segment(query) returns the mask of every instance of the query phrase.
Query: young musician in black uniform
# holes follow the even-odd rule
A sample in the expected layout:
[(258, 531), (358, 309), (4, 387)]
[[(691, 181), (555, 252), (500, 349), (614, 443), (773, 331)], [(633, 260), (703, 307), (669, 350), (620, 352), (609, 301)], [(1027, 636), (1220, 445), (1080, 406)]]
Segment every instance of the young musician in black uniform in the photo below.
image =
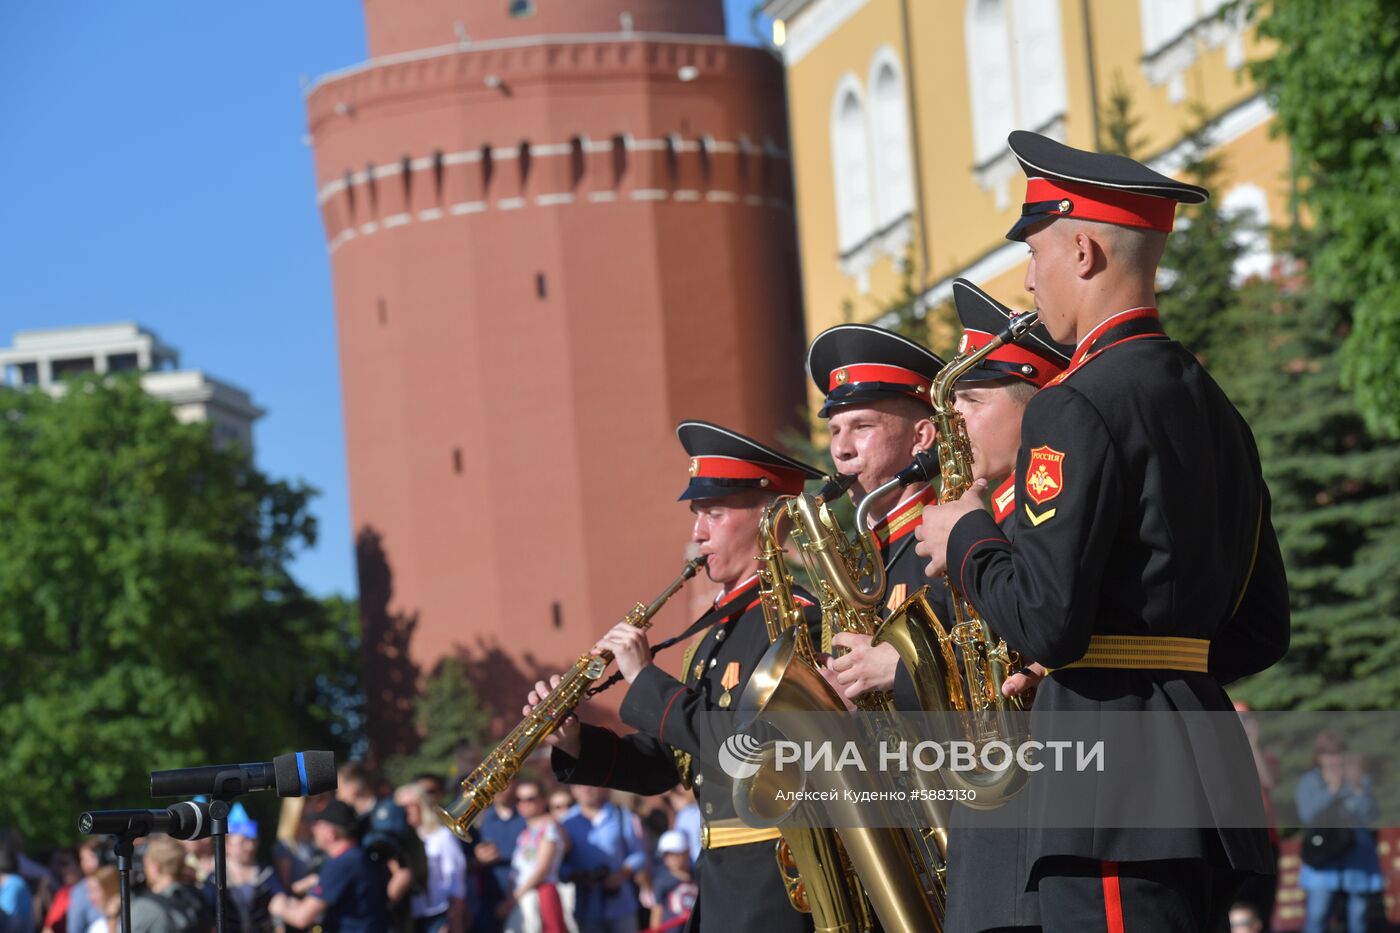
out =
[[(703, 817), (703, 850), (696, 868), (701, 893), (687, 929), (721, 933), (752, 929), (775, 933), (811, 930), (810, 917), (791, 908), (774, 856), (778, 830), (751, 829), (740, 822), (732, 805), (732, 783), (717, 764), (719, 747), (735, 731), (718, 712), (734, 709), (750, 675), (770, 645), (755, 575), (760, 516), (776, 495), (801, 492), (806, 479), (821, 478), (820, 472), (735, 432), (702, 421), (683, 422), (676, 431), (690, 459), (690, 483), (680, 497), (695, 515), (693, 541), (707, 558), (706, 573), (724, 588), (714, 607), (690, 628), (701, 636), (686, 653), (680, 680), (653, 664), (646, 632), (621, 622), (602, 637), (594, 649), (611, 651), (629, 688), (620, 710), (623, 721), (639, 731), (622, 736), (571, 717), (546, 741), (553, 746), (552, 762), (557, 780), (651, 795), (665, 792), (681, 781), (693, 786)], [(819, 610), (803, 595), (814, 638), (820, 638)], [(535, 705), (548, 688), (541, 682), (527, 700)]]
[[(1127, 158), (1078, 151), (1034, 134), (1016, 131), (1008, 141), (1029, 178), (1022, 218), (1007, 235), (1032, 249), (1025, 282), (1053, 339), (1077, 344), (1069, 368), (1027, 405), (1016, 469), (1017, 523), (1008, 536), (981, 507), (979, 482), (961, 500), (924, 510), (917, 547), (931, 574), (946, 572), (1013, 648), (1053, 669), (1038, 688), (1032, 729), (1052, 728), (1057, 713), (1232, 710), (1222, 685), (1275, 663), (1288, 648), (1289, 614), (1285, 576), (1254, 441), (1247, 425), (1192, 354), (1166, 336), (1154, 306), (1155, 273), (1177, 203), (1200, 203), (1208, 192), (1167, 178)], [(1082, 825), (1074, 828), (1033, 827), (1028, 834), (1026, 886), (1038, 889), (1042, 925), (1048, 930), (1200, 930), (1220, 928), (1242, 873), (1274, 871), (1264, 829), (1138, 829)], [(1216, 749), (1196, 749), (1190, 731), (1168, 754), (1148, 742), (1132, 750), (1144, 773), (1183, 783), (1199, 782)], [(1036, 778), (1029, 786), (1032, 815), (1051, 813), (1055, 780)], [(1120, 786), (1104, 791), (1149, 812), (1154, 802)]]
[[(890, 331), (869, 325), (849, 324), (833, 327), (816, 336), (808, 352), (808, 373), (826, 398), (818, 416), (827, 419), (832, 459), (837, 473), (856, 477), (850, 493), (857, 503), (910, 464), (916, 452), (931, 448), (935, 436), (928, 390), (944, 362), (923, 346)], [(885, 503), (876, 503), (871, 514), (885, 516), (873, 527), (886, 568), (887, 585), (881, 615), (887, 615), (928, 582), (923, 574), (923, 561), (915, 554), (913, 533), (925, 505), (936, 501), (936, 489), (925, 482), (887, 493)], [(870, 636), (838, 632), (831, 643), (843, 653), (829, 663), (829, 676), (836, 680), (833, 687), (851, 699), (873, 689), (890, 689), (900, 664), (893, 646), (870, 647)], [(914, 695), (906, 676), (901, 682), (900, 697)]]

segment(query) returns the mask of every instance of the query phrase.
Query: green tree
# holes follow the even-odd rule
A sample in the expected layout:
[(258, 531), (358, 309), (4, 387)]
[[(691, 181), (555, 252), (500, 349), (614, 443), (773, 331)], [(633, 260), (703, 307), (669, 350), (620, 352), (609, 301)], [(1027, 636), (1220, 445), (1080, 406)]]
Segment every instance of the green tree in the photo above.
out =
[[(1394, 569), (1400, 541), (1400, 442), (1370, 433), (1355, 398), (1343, 388), (1340, 344), (1350, 324), (1351, 306), (1331, 300), (1299, 274), (1286, 283), (1259, 282), (1245, 288), (1223, 323), (1214, 372), (1253, 428), (1273, 500), (1273, 516), (1289, 576), (1293, 631), (1291, 648), (1282, 662), (1247, 683), (1240, 693), (1263, 708), (1340, 709), (1391, 709), (1400, 706), (1400, 645), (1393, 636), (1400, 623), (1400, 581)], [(1294, 240), (1295, 254), (1304, 258), (1317, 252), (1316, 236), (1297, 234)]]
[(1320, 234), (1310, 273), (1317, 288), (1331, 301), (1354, 305), (1354, 316), (1343, 346), (1342, 372), (1370, 426), (1394, 435), (1400, 433), (1400, 258), (1400, 5), (1390, 0), (1271, 0), (1254, 6), (1260, 36), (1277, 44), (1274, 56), (1255, 65), (1253, 71), (1278, 116), (1279, 127), (1289, 140), (1301, 198)]
[(415, 753), (393, 757), (387, 762), (386, 769), (391, 780), (398, 784), (408, 781), (416, 774), (427, 772), (450, 778), (458, 772), (459, 754), (463, 747), (480, 747), (490, 727), (491, 715), (482, 705), (460, 659), (450, 657), (443, 660), (433, 674), (425, 679), (423, 691), (416, 698), (414, 706), (416, 724), (423, 738)]
[(1120, 71), (1115, 71), (1107, 99), (1099, 109), (1101, 132), (1100, 151), (1140, 159), (1149, 141), (1139, 133), (1142, 120), (1134, 111), (1132, 95)]
[(148, 797), (148, 770), (227, 760), (255, 760), (305, 744), (343, 750), (356, 738), (357, 706), (355, 614), (344, 601), (320, 602), (303, 592), (285, 568), (295, 550), (315, 540), (309, 487), (268, 479), (238, 452), (216, 449), (207, 424), (179, 424), (166, 404), (147, 397), (133, 378), (71, 382), (62, 397), (0, 389), (0, 568), (0, 787), (0, 825), (15, 825), (37, 842), (58, 842), (72, 836), (77, 812), (91, 806), (140, 806)]
[[(1220, 321), (1238, 301), (1235, 283), (1235, 268), (1244, 251), (1241, 238), (1252, 219), (1223, 213), (1217, 196), (1203, 203), (1179, 208), (1176, 232), (1169, 236), (1160, 267), (1158, 304), (1169, 333), (1209, 364), (1215, 347)], [(1195, 123), (1183, 140), (1187, 156), (1179, 176), (1218, 195), (1224, 167), (1223, 156), (1211, 151), (1208, 135), (1212, 122), (1203, 108), (1195, 105), (1193, 112)]]

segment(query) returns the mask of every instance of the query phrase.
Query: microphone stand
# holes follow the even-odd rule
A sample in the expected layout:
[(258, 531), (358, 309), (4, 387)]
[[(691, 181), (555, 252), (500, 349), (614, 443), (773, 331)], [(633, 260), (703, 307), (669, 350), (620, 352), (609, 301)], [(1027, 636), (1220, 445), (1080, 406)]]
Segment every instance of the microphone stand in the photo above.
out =
[(130, 877), (134, 847), (134, 836), (121, 834), (113, 837), (119, 877), (119, 887), (121, 926), (122, 933), (128, 933), (133, 929), (131, 919), (131, 888)]
[[(217, 933), (225, 933), (226, 925), (226, 900), (227, 878), (226, 848), (227, 820), (231, 810), (229, 802), (221, 797), (216, 797), (210, 801), (211, 833), (214, 849), (215, 907), (215, 926)], [(124, 928), (124, 932), (130, 930), (129, 926)]]

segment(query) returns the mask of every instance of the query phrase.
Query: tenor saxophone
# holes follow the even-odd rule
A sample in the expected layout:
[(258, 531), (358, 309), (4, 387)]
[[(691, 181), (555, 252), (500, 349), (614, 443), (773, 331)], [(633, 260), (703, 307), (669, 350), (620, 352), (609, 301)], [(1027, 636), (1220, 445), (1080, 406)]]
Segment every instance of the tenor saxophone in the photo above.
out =
[[(946, 579), (953, 615), (948, 637), (938, 648), (946, 660), (949, 648), (961, 659), (961, 682), (966, 694), (962, 736), (980, 748), (990, 741), (1017, 743), (1025, 731), (1016, 716), (1024, 710), (1020, 698), (1002, 696), (1002, 686), (1009, 672), (1020, 666), (1020, 658), (997, 636), (950, 578)], [(1038, 311), (1015, 316), (1005, 329), (977, 351), (959, 356), (943, 367), (935, 377), (930, 393), (937, 436), (936, 446), (938, 469), (941, 480), (939, 504), (961, 497), (973, 483), (973, 457), (965, 421), (953, 404), (954, 386), (960, 377), (1001, 346), (1019, 340), (1036, 324)], [(976, 810), (1000, 807), (1024, 786), (1027, 774), (1011, 760), (1002, 769), (946, 770), (939, 774), (945, 784), (955, 789), (972, 791), (963, 804)], [(898, 612), (880, 625), (873, 643), (888, 642), (894, 646), (915, 677), (916, 688), (921, 686), (916, 668), (929, 666), (926, 633), (910, 629)], [(895, 479), (871, 492), (857, 512), (857, 526), (864, 527), (868, 505), (927, 469), (920, 460)], [(925, 705), (925, 709), (945, 708)]]
[[(604, 651), (597, 655), (582, 654), (560, 681), (492, 751), (488, 757), (462, 781), (458, 797), (439, 812), (445, 823), (463, 841), (477, 817), (510, 782), (540, 743), (557, 729), (562, 721), (585, 699), (595, 691), (594, 683), (603, 675), (613, 658), (611, 652)], [(681, 573), (649, 604), (638, 603), (621, 621), (640, 629), (649, 629), (653, 617), (671, 597), (704, 566), (707, 558), (703, 556), (687, 561)]]

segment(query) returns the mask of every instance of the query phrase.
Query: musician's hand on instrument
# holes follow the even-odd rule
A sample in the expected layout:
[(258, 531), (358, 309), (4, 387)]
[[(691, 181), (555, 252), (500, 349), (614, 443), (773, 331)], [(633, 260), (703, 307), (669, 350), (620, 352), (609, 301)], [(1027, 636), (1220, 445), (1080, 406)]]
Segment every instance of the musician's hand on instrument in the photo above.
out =
[(1007, 697), (1032, 695), (1040, 682), (1047, 674), (1046, 669), (1038, 663), (1032, 663), (1006, 678), (1002, 684), (1002, 694)]
[[(562, 719), (554, 731), (543, 739), (544, 744), (555, 748), (575, 759), (579, 757), (581, 749), (580, 721), (576, 714), (572, 712)], [(534, 709), (561, 681), (561, 675), (553, 675), (547, 686), (544, 681), (538, 681), (527, 696), (527, 703), (522, 710), (522, 715), (528, 717)]]
[(915, 528), (915, 535), (918, 542), (915, 547), (916, 554), (929, 559), (924, 573), (931, 578), (943, 575), (947, 570), (947, 543), (953, 527), (959, 520), (970, 512), (984, 508), (983, 495), (988, 485), (985, 479), (977, 479), (960, 498), (944, 504), (926, 507), (923, 511), (920, 525)]
[(834, 673), (838, 692), (846, 698), (854, 699), (873, 691), (887, 691), (892, 689), (899, 660), (898, 652), (889, 643), (872, 647), (870, 636), (849, 632), (839, 632), (832, 637), (833, 648), (847, 649), (841, 654), (832, 656), (826, 666)]
[(616, 625), (602, 637), (592, 651), (596, 655), (606, 650), (612, 652), (619, 670), (630, 685), (641, 671), (652, 663), (652, 653), (644, 630), (624, 622)]
[(856, 706), (852, 699), (846, 696), (844, 686), (837, 682), (836, 673), (827, 662), (830, 656), (819, 656), (817, 660), (819, 665), (817, 670), (829, 685), (848, 711), (854, 711)]

